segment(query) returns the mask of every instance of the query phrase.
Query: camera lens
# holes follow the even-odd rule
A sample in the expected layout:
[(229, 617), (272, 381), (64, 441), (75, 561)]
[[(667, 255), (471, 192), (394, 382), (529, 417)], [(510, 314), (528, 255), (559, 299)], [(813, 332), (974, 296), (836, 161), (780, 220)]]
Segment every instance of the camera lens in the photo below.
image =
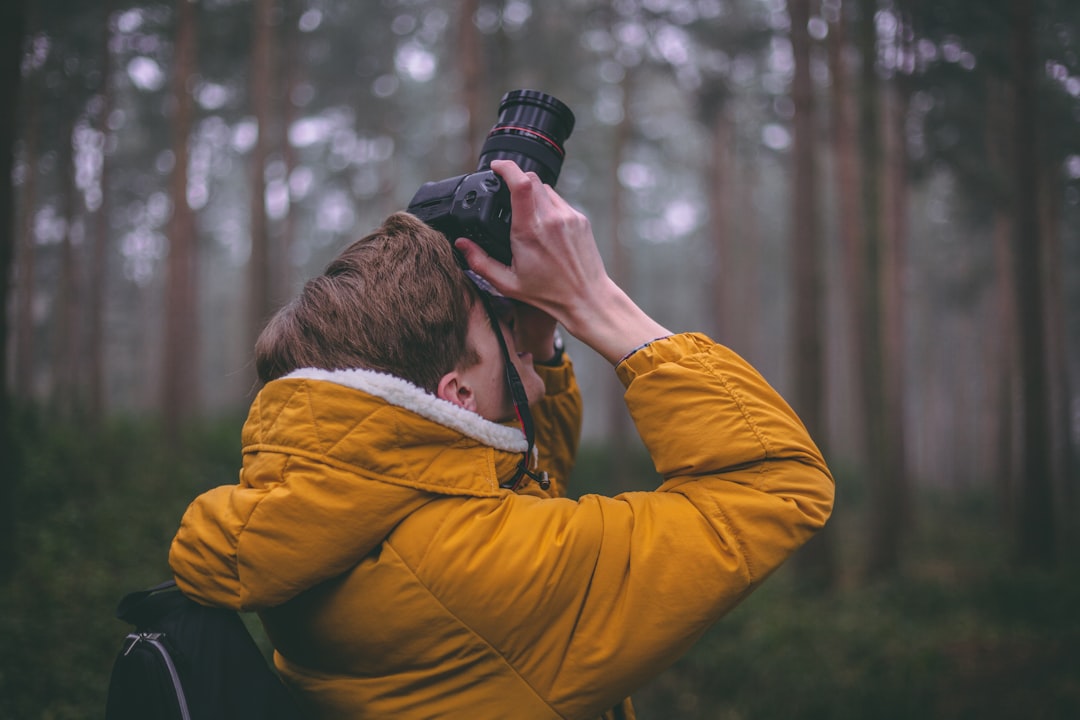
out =
[(487, 137), (481, 151), (478, 170), (488, 170), (492, 160), (503, 159), (514, 160), (524, 172), (535, 172), (544, 183), (554, 186), (560, 173), (565, 153), (563, 144), (573, 130), (575, 119), (571, 109), (554, 97), (535, 90), (514, 90), (505, 94), (500, 102), (497, 121)]

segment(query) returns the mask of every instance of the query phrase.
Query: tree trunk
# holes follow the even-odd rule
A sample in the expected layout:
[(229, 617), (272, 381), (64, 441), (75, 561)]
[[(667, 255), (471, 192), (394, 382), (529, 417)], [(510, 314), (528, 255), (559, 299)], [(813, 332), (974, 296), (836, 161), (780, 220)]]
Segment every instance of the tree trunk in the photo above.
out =
[(110, 49), (112, 0), (106, 0), (105, 5), (101, 81), (102, 105), (99, 117), (99, 124), (102, 135), (102, 162), (100, 179), (101, 201), (95, 216), (95, 231), (92, 236), (91, 274), (88, 289), (89, 334), (87, 340), (87, 411), (91, 419), (101, 420), (105, 410), (105, 345), (104, 341), (105, 325), (104, 321), (108, 266), (107, 262), (110, 232), (109, 222), (110, 194), (108, 185), (110, 164), (108, 150), (108, 120), (114, 105), (114, 96), (111, 78), (113, 69), (112, 54)]
[(5, 471), (0, 473), (0, 582), (10, 579), (17, 559), (15, 547), (16, 489), (20, 473), (14, 438), (14, 420), (8, 392), (8, 303), (11, 271), (15, 246), (14, 187), (11, 179), (14, 162), (14, 148), (17, 129), (20, 70), (25, 14), (24, 0), (7, 0), (0, 11), (0, 94), (5, 110), (0, 113), (0, 458), (4, 458)]
[(63, 417), (70, 419), (76, 412), (78, 403), (76, 397), (78, 386), (75, 376), (77, 355), (79, 351), (77, 340), (79, 325), (76, 317), (79, 307), (80, 297), (73, 236), (78, 225), (78, 191), (76, 187), (73, 151), (74, 119), (69, 123), (64, 123), (58, 166), (63, 202), (63, 216), (67, 226), (60, 246), (60, 279), (55, 306), (56, 319), (53, 329), (54, 337), (50, 389), (50, 405)]
[(733, 154), (730, 150), (733, 136), (732, 123), (726, 112), (722, 89), (716, 88), (702, 94), (703, 117), (712, 137), (712, 148), (707, 164), (707, 191), (709, 216), (708, 229), (712, 249), (713, 267), (710, 290), (715, 337), (720, 341), (733, 347), (740, 347), (733, 327), (737, 294), (733, 292), (736, 282), (736, 273), (733, 266), (734, 253), (730, 243), (733, 236), (730, 209), (734, 189), (730, 176)]
[[(883, 260), (882, 273), (883, 313), (882, 318), (883, 338), (884, 422), (887, 454), (885, 460), (893, 485), (893, 512), (898, 516), (896, 521), (900, 531), (907, 529), (912, 521), (906, 452), (904, 381), (906, 369), (906, 312), (905, 293), (907, 272), (908, 216), (908, 170), (906, 125), (909, 97), (904, 74), (894, 75), (884, 94), (885, 103), (883, 185)], [(905, 25), (901, 23), (894, 43), (895, 47), (905, 47)]]
[(197, 241), (194, 214), (187, 200), (188, 170), (188, 148), (194, 113), (193, 98), (188, 84), (196, 69), (196, 4), (188, 0), (177, 0), (172, 82), (172, 146), (175, 162), (170, 184), (173, 212), (168, 224), (169, 252), (167, 266), (162, 408), (167, 435), (175, 441), (183, 424), (196, 413), (198, 393), (198, 357), (196, 277)]
[(860, 70), (860, 141), (862, 157), (862, 187), (864, 263), (861, 280), (860, 297), (865, 309), (861, 334), (863, 368), (862, 372), (864, 412), (866, 424), (868, 475), (870, 479), (870, 526), (867, 569), (871, 575), (893, 574), (899, 568), (899, 516), (896, 511), (896, 477), (888, 461), (890, 456), (885, 413), (883, 338), (881, 333), (883, 300), (881, 295), (882, 146), (880, 124), (879, 86), (876, 70), (876, 0), (861, 0), (859, 7), (858, 37), (862, 64)]
[(1058, 501), (1054, 503), (1056, 527), (1059, 531), (1058, 545), (1064, 547), (1061, 541), (1071, 538), (1075, 524), (1073, 519), (1074, 499), (1073, 479), (1075, 472), (1072, 449), (1070, 408), (1073, 395), (1068, 370), (1067, 343), (1068, 331), (1065, 309), (1065, 287), (1063, 270), (1067, 262), (1063, 244), (1061, 226), (1061, 193), (1057, 191), (1057, 173), (1054, 168), (1043, 168), (1040, 186), (1049, 190), (1042, 194), (1040, 213), (1044, 252), (1042, 272), (1046, 313), (1047, 369), (1051, 452), (1050, 461), (1053, 492)]
[[(816, 441), (822, 444), (826, 430), (824, 399), (825, 378), (822, 341), (824, 330), (822, 311), (822, 262), (818, 188), (816, 115), (810, 63), (809, 6), (801, 0), (788, 1), (791, 24), (791, 40), (795, 65), (792, 92), (794, 108), (794, 171), (792, 239), (793, 251), (792, 265), (794, 290), (792, 294), (794, 378), (793, 406)], [(830, 533), (820, 533), (801, 551), (796, 567), (802, 581), (809, 587), (823, 590), (832, 584), (835, 574)]]
[(22, 215), (17, 234), (12, 240), (18, 248), (15, 257), (17, 264), (15, 295), (15, 327), (14, 390), (16, 395), (25, 401), (31, 400), (35, 393), (35, 322), (33, 309), (37, 270), (37, 251), (34, 232), (34, 219), (36, 207), (38, 180), (38, 160), (40, 129), (40, 93), (36, 82), (26, 83), (22, 100), (26, 107), (24, 114), (26, 118), (23, 139), (26, 169), (25, 180), (19, 201)]
[(464, 0), (461, 5), (461, 14), (458, 27), (458, 60), (462, 83), (461, 97), (468, 113), (468, 119), (466, 137), (466, 165), (461, 172), (470, 172), (475, 169), (481, 146), (487, 131), (487, 121), (490, 111), (485, 101), (483, 92), (485, 71), (479, 32), (474, 21), (478, 6), (477, 0)]
[(281, 290), (280, 295), (288, 298), (291, 294), (298, 211), (291, 201), (291, 177), (297, 166), (297, 155), (289, 139), (289, 131), (297, 116), (297, 107), (294, 101), (295, 94), (301, 82), (300, 32), (297, 25), (301, 12), (298, 0), (285, 0), (283, 65), (286, 77), (285, 89), (282, 101), (282, 119), (279, 135), (285, 169), (285, 180), (290, 189), (290, 204), (282, 226), (281, 247), (281, 262), (277, 263), (278, 272), (276, 280)]
[(993, 430), (990, 437), (995, 461), (994, 481), (1000, 515), (1005, 526), (1011, 525), (1015, 520), (1013, 510), (1018, 477), (1016, 452), (1017, 412), (1017, 381), (1018, 353), (1013, 252), (1010, 242), (1012, 230), (1008, 214), (1000, 209), (994, 212), (993, 238), (996, 282), (995, 305), (996, 310), (993, 325), (996, 344), (996, 392), (997, 400)]
[[(993, 359), (993, 401), (988, 436), (992, 467), (991, 471), (1002, 526), (1009, 527), (1014, 524), (1013, 500), (1018, 478), (1016, 451), (1018, 388), (1017, 380), (1018, 352), (1013, 251), (1011, 247), (1012, 224), (1007, 208), (1007, 196), (1001, 196), (995, 204), (992, 222), (992, 242), (994, 257), (994, 293), (992, 319), (988, 331), (993, 343), (987, 356)], [(986, 140), (988, 168), (998, 177), (1008, 177), (1011, 166), (1011, 154), (1007, 145), (998, 139), (1011, 137), (1011, 93), (1006, 84), (990, 79), (987, 84)]]
[(864, 404), (862, 398), (865, 343), (861, 337), (865, 310), (861, 297), (861, 275), (865, 264), (861, 239), (859, 170), (854, 100), (850, 84), (850, 73), (843, 56), (847, 48), (847, 29), (842, 6), (841, 11), (830, 27), (827, 46), (830, 71), (831, 139), (834, 153), (837, 230), (842, 261), (840, 270), (842, 278), (841, 304), (845, 312), (848, 354), (845, 360), (847, 382), (843, 385), (847, 395), (841, 407), (853, 416), (843, 427), (845, 432), (854, 434), (845, 445), (854, 451), (856, 468), (866, 464)]
[(1050, 462), (1050, 431), (1047, 402), (1044, 314), (1041, 280), (1041, 247), (1038, 213), (1038, 188), (1036, 126), (1036, 110), (1038, 73), (1034, 42), (1034, 0), (1012, 0), (1012, 48), (1014, 95), (1013, 145), (1014, 213), (1013, 238), (1016, 281), (1020, 379), (1022, 390), (1023, 440), (1021, 446), (1022, 482), (1019, 501), (1019, 534), (1016, 548), (1019, 562), (1026, 565), (1044, 565), (1054, 563), (1056, 538)]
[(269, 229), (265, 200), (266, 193), (265, 170), (271, 142), (271, 77), (273, 73), (273, 43), (272, 0), (255, 0), (253, 5), (252, 46), (250, 61), (250, 104), (259, 131), (252, 153), (250, 172), (250, 244), (248, 302), (248, 329), (247, 348), (249, 355), (273, 308), (271, 293), (271, 255)]

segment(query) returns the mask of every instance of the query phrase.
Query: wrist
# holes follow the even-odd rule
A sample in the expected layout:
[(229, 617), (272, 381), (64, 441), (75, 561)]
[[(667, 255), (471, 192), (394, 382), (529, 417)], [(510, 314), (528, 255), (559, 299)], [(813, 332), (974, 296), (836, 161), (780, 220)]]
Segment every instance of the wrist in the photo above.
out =
[(565, 350), (565, 345), (562, 337), (557, 328), (555, 328), (550, 345), (551, 351), (543, 356), (534, 354), (534, 364), (543, 366), (552, 367), (558, 366), (562, 363)]
[(605, 283), (597, 289), (587, 301), (576, 303), (569, 310), (564, 326), (570, 333), (607, 359), (612, 365), (616, 365), (634, 350), (664, 336), (671, 335), (671, 331), (658, 323), (636, 305), (629, 296), (608, 277)]

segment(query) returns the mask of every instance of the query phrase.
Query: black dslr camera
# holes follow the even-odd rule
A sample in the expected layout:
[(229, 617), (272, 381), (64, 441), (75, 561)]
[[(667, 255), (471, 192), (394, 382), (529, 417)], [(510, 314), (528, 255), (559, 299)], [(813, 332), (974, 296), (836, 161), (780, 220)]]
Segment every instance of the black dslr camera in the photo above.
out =
[(505, 94), (500, 102), (497, 121), (483, 144), (477, 172), (423, 184), (410, 201), (407, 211), (446, 235), (451, 242), (462, 236), (474, 241), (493, 257), (508, 265), (511, 260), (510, 240), (511, 208), (509, 191), (499, 176), (489, 169), (491, 160), (512, 159), (525, 172), (534, 171), (544, 183), (554, 187), (560, 173), (565, 153), (563, 144), (573, 130), (575, 119), (570, 109), (553, 96), (534, 90), (514, 90)]

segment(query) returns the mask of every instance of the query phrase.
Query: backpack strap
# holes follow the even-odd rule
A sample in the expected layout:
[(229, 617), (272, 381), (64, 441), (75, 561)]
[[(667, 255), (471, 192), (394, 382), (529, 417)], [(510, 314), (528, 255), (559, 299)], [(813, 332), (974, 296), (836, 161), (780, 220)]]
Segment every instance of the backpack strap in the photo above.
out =
[(183, 604), (186, 599), (176, 586), (175, 580), (169, 580), (144, 590), (136, 591), (129, 593), (122, 598), (117, 607), (115, 616), (119, 619), (140, 628), (156, 622), (162, 617)]

